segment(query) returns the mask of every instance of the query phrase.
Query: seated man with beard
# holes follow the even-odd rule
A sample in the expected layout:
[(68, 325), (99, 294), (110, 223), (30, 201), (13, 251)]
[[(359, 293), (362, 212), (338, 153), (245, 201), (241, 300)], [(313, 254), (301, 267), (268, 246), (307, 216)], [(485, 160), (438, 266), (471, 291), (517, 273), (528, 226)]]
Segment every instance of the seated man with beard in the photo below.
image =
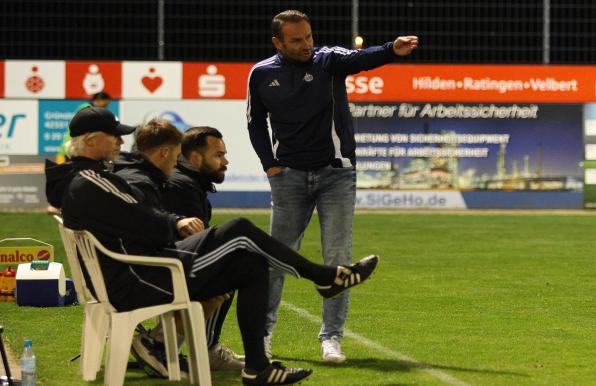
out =
[[(177, 165), (168, 180), (168, 184), (163, 195), (163, 205), (167, 211), (183, 216), (200, 218), (206, 228), (209, 228), (212, 214), (211, 205), (207, 196), (207, 192), (216, 192), (214, 184), (223, 182), (227, 164), (225, 143), (223, 142), (222, 135), (217, 129), (210, 127), (192, 127), (183, 133), (181, 152)], [(240, 369), (244, 366), (243, 358), (219, 342), (223, 324), (233, 300), (233, 292), (215, 311), (212, 317), (207, 320), (207, 333), (211, 370), (233, 370)]]

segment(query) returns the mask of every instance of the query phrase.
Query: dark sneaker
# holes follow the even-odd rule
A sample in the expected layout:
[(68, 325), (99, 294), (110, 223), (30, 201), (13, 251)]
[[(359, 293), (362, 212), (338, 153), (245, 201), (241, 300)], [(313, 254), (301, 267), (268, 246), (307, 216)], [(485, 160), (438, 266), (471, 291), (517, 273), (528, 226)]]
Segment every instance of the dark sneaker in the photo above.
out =
[(316, 286), (319, 293), (326, 298), (331, 298), (338, 295), (347, 289), (362, 283), (373, 273), (378, 263), (379, 258), (375, 255), (371, 255), (362, 259), (358, 262), (349, 266), (338, 266), (338, 275), (336, 278), (336, 282), (328, 286)]
[[(168, 378), (167, 359), (164, 344), (153, 339), (146, 333), (143, 333), (135, 336), (133, 339), (131, 350), (139, 365), (150, 377)], [(181, 377), (184, 378), (188, 378), (189, 365), (186, 356), (179, 354), (179, 358)]]
[(287, 368), (277, 361), (273, 361), (266, 369), (257, 374), (251, 374), (244, 369), (241, 374), (244, 385), (256, 385), (260, 386), (275, 385), (290, 385), (302, 381), (312, 374), (312, 369), (292, 368)]

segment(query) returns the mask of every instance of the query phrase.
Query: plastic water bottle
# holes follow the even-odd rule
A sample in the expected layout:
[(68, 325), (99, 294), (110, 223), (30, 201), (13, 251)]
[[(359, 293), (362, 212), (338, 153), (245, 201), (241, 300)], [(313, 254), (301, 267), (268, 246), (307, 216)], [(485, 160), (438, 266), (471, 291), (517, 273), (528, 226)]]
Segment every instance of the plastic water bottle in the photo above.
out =
[(21, 386), (36, 386), (36, 358), (33, 352), (32, 347), (32, 341), (29, 339), (24, 339), (24, 348), (23, 353), (21, 357)]

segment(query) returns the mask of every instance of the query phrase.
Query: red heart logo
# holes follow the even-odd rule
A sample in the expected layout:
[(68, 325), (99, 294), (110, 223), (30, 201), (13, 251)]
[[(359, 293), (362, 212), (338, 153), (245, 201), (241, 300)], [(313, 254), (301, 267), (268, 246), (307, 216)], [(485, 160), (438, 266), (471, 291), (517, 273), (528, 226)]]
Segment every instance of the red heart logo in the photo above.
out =
[(163, 83), (163, 79), (159, 76), (153, 77), (144, 76), (142, 79), (142, 83), (144, 87), (152, 93), (156, 91), (162, 84)]

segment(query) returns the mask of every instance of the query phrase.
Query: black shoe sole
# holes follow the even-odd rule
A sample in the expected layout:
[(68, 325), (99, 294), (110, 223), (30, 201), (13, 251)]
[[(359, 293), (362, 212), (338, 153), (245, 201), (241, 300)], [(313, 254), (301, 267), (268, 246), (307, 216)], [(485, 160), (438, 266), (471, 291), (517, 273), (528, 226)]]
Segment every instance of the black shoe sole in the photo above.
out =
[(317, 287), (318, 292), (325, 298), (334, 298), (338, 296), (346, 290), (353, 287), (360, 285), (370, 278), (375, 271), (378, 264), (379, 258), (377, 255), (372, 255), (365, 257), (358, 262), (348, 268), (352, 269), (365, 259), (369, 259), (375, 258), (374, 266), (368, 275), (360, 280), (359, 282), (351, 285), (345, 286), (341, 286), (334, 283), (328, 288), (320, 289), (322, 288)]

